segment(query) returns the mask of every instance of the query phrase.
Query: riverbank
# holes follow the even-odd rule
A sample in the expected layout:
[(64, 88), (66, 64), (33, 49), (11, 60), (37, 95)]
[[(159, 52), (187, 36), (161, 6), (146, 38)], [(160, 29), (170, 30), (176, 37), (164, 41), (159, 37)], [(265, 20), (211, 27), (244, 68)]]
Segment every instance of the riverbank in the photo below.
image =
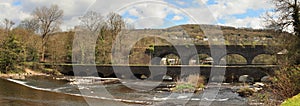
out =
[(44, 73), (31, 70), (32, 69), (25, 68), (23, 73), (7, 73), (9, 74), (0, 73), (0, 78), (4, 78), (17, 79), (25, 79), (26, 77), (33, 76), (50, 76), (50, 74), (48, 74)]

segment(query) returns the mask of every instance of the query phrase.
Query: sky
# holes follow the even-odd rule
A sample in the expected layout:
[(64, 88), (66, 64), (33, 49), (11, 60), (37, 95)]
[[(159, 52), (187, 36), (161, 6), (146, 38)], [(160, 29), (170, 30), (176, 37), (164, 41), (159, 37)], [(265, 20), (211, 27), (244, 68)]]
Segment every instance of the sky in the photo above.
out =
[(273, 7), (269, 0), (0, 0), (0, 20), (9, 19), (13, 21), (17, 24), (22, 20), (29, 18), (32, 18), (32, 12), (35, 8), (43, 6), (49, 6), (56, 3), (64, 12), (63, 22), (61, 26), (61, 30), (70, 30), (80, 23), (79, 17), (88, 11), (97, 11), (105, 16), (110, 12), (115, 12), (121, 15), (125, 21), (127, 23), (137, 28), (165, 28), (182, 24), (209, 24), (230, 26), (237, 27), (244, 27), (257, 29), (264, 28), (264, 22), (261, 17), (268, 11), (272, 11)]

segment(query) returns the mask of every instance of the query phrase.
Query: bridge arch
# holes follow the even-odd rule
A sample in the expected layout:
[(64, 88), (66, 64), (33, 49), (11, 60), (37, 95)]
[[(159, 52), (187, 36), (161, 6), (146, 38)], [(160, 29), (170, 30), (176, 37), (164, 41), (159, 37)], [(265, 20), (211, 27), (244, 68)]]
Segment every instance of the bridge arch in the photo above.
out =
[[(222, 63), (221, 59), (225, 56), (232, 54), (237, 54), (241, 56), (246, 60), (246, 64), (251, 65), (249, 64), (253, 64), (253, 60), (257, 55), (264, 54), (269, 54), (271, 55), (277, 52), (275, 51), (268, 51), (266, 46), (262, 45), (254, 45), (256, 46), (246, 45), (242, 46), (238, 45), (226, 45), (226, 48), (220, 45), (196, 45), (196, 51), (192, 50), (188, 47), (185, 45), (176, 45), (170, 46), (160, 45), (162, 46), (157, 45), (159, 46), (154, 46), (154, 52), (152, 57), (163, 57), (160, 55), (171, 52), (176, 52), (177, 49), (185, 52), (180, 54), (183, 57), (180, 57), (181, 61), (182, 64), (187, 65), (191, 62), (188, 61), (196, 54), (211, 54), (215, 56), (213, 58), (212, 56), (215, 65), (222, 64)], [(216, 49), (226, 49), (226, 51), (219, 53), (212, 53), (211, 50), (215, 50)], [(155, 62), (158, 62), (162, 59), (158, 59), (160, 60)]]
[(221, 57), (219, 60), (215, 60), (220, 64), (226, 64), (224, 63), (229, 64), (247, 64), (247, 61), (251, 61), (252, 60), (247, 60), (247, 57), (242, 54), (236, 53), (230, 53), (222, 56)]
[(206, 62), (204, 61), (208, 58), (211, 58), (211, 55), (207, 53), (208, 54), (204, 53), (201, 53), (203, 54), (195, 54), (190, 56), (189, 59), (189, 65), (197, 65), (208, 64), (212, 64), (208, 62)]
[(254, 57), (252, 61), (252, 64), (276, 64), (277, 60), (276, 56), (273, 54), (265, 53), (267, 54), (259, 54), (255, 56)]
[[(165, 52), (161, 54), (154, 58), (157, 60), (155, 60), (156, 62), (152, 64), (159, 65), (173, 65), (171, 64), (176, 65), (175, 64), (173, 63), (170, 64), (169, 62), (174, 60), (177, 62), (175, 62), (177, 66), (178, 65), (181, 63), (181, 59), (179, 54), (176, 52)], [(169, 60), (170, 59), (172, 60)]]

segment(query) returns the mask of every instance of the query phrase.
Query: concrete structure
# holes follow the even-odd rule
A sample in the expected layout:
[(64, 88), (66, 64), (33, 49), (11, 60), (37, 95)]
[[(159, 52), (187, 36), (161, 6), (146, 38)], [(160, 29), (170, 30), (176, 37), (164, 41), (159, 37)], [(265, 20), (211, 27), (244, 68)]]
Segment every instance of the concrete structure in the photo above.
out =
[(189, 65), (189, 62), (192, 57), (199, 54), (206, 54), (211, 57), (213, 58), (214, 62), (215, 65), (222, 64), (221, 59), (227, 55), (232, 54), (236, 54), (240, 55), (246, 59), (248, 65), (251, 65), (254, 58), (259, 55), (263, 54), (276, 55), (278, 51), (268, 50), (269, 47), (262, 45), (254, 45), (256, 46), (248, 45), (243, 46), (237, 45), (177, 45), (171, 46), (165, 45), (161, 46), (157, 45), (155, 46), (154, 47), (154, 52), (150, 54), (152, 55), (151, 64), (154, 65), (159, 65), (162, 58), (166, 56), (166, 55), (173, 54), (178, 56), (181, 60), (181, 64), (184, 65)]

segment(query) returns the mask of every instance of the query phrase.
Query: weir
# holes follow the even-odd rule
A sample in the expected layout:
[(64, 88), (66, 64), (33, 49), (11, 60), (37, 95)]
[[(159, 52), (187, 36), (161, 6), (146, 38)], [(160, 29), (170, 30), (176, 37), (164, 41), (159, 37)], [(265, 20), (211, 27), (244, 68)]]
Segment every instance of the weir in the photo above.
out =
[(204, 76), (207, 78), (211, 78), (216, 79), (220, 77), (224, 76), (226, 82), (236, 81), (240, 75), (248, 75), (254, 78), (255, 81), (259, 81), (261, 77), (273, 74), (274, 70), (278, 69), (280, 67), (276, 65), (255, 65), (233, 66), (223, 66), (219, 65), (205, 66), (194, 65), (196, 66), (188, 65), (181, 65), (165, 66), (161, 65), (139, 66), (130, 65), (132, 66), (124, 65), (113, 65), (115, 66), (109, 65), (78, 65), (80, 64), (75, 65), (70, 64), (68, 65), (58, 65), (58, 69), (62, 73), (66, 75), (87, 76), (111, 77), (120, 77), (125, 79), (140, 78), (143, 76), (155, 80), (161, 80), (164, 75), (170, 76), (174, 79), (179, 79), (186, 76), (190, 74), (199, 74)]

